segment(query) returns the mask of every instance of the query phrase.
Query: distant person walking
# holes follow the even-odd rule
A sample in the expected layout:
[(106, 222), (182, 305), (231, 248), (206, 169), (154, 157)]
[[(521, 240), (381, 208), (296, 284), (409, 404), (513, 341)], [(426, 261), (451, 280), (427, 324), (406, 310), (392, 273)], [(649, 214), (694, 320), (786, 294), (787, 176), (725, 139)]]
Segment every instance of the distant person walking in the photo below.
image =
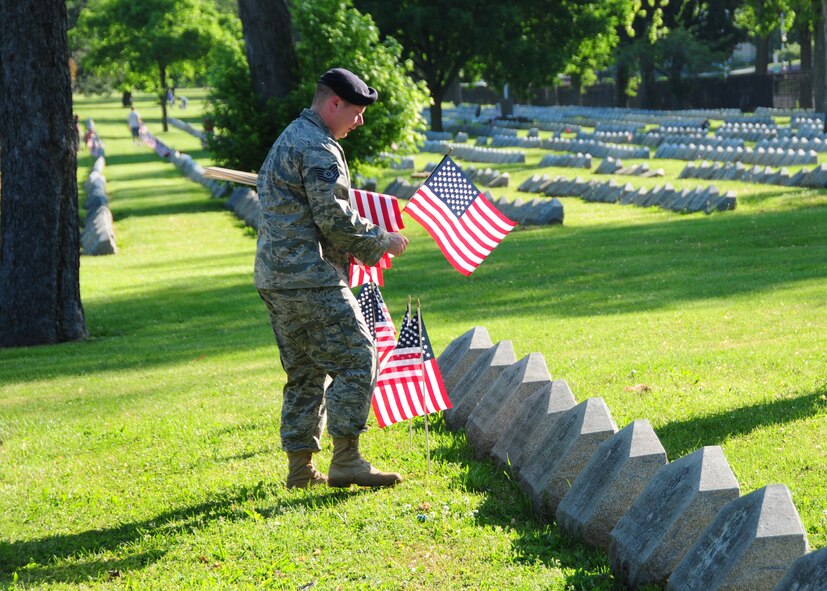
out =
[(132, 136), (133, 140), (133, 144), (140, 144), (140, 139), (139, 134), (142, 121), (140, 116), (133, 105), (128, 115), (128, 125), (130, 129)]

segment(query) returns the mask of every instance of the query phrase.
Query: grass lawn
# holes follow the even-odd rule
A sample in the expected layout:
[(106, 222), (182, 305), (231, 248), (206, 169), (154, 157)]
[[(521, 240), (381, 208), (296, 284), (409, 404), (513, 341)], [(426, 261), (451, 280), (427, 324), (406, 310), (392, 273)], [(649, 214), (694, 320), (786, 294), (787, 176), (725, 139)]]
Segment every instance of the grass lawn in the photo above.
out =
[[(284, 490), (286, 459), (279, 446), (280, 392), (285, 380), (264, 309), (251, 283), (256, 236), (205, 191), (147, 148), (131, 144), (124, 109), (116, 98), (77, 98), (75, 108), (82, 120), (91, 115), (106, 146), (106, 174), (119, 252), (114, 256), (81, 258), (81, 289), (90, 337), (82, 342), (0, 351), (0, 589), (612, 589), (606, 555), (564, 538), (555, 525), (538, 521), (516, 484), (490, 462), (476, 460), (462, 433), (449, 432), (439, 416), (430, 421), (431, 470), (428, 474), (423, 420), (379, 430), (373, 417), (362, 450), (378, 467), (402, 471), (407, 481), (392, 490)], [(619, 429), (636, 419), (649, 418), (672, 461), (705, 445), (721, 445), (744, 494), (774, 482), (788, 485), (814, 550), (827, 544), (827, 191), (717, 182), (718, 188), (738, 192), (738, 210), (705, 216), (563, 199), (566, 217), (563, 226), (521, 228), (511, 234), (473, 275), (465, 279), (450, 267), (422, 228), (406, 217), (411, 246), (385, 275), (384, 298), (398, 323), (409, 294), (421, 300), (429, 334), (437, 352), (475, 325), (485, 326), (494, 341), (510, 339), (518, 356), (541, 352), (554, 379), (566, 379), (578, 401), (603, 396)], [(162, 133), (159, 108), (140, 95), (135, 105), (154, 134), (207, 165), (211, 161), (195, 139), (173, 128)], [(511, 173), (511, 187), (491, 192), (516, 198), (519, 183), (533, 173), (591, 176), (589, 171), (538, 167), (541, 150), (528, 150), (528, 164), (499, 167)], [(187, 90), (189, 109), (170, 113), (199, 125), (203, 91)], [(674, 179), (685, 162), (652, 160), (676, 187), (706, 182)], [(372, 170), (381, 190), (400, 171)], [(92, 162), (84, 151), (79, 162), (79, 180), (87, 176)], [(331, 453), (328, 442), (318, 464), (326, 470)], [(418, 154), (418, 168), (438, 155)], [(655, 181), (619, 177), (639, 187)]]

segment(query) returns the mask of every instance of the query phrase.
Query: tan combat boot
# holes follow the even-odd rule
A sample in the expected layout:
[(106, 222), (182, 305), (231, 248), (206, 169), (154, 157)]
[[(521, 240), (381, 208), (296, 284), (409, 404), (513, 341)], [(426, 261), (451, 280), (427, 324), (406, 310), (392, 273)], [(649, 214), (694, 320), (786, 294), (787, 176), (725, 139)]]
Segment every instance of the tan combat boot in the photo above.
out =
[(392, 486), (402, 482), (402, 477), (397, 473), (390, 473), (378, 471), (360, 455), (358, 445), (359, 437), (333, 437), (333, 456), (329, 472), (328, 485), (332, 487), (347, 487), (353, 484), (369, 487), (375, 487)]
[(308, 450), (294, 452), (287, 452), (289, 467), (289, 472), (287, 478), (286, 485), (288, 489), (297, 488), (308, 488), (308, 487), (327, 483), (327, 477), (316, 470), (312, 463), (312, 452)]

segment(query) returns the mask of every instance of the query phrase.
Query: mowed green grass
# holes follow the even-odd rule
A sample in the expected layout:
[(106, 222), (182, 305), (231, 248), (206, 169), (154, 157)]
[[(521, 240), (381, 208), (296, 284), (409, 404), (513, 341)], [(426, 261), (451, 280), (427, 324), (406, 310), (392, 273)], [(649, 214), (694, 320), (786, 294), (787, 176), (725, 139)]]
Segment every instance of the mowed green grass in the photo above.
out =
[[(91, 115), (106, 146), (108, 186), (119, 254), (81, 259), (81, 287), (90, 338), (78, 343), (0, 351), (0, 586), (16, 589), (610, 589), (613, 584), (606, 555), (564, 538), (555, 525), (538, 520), (516, 483), (489, 462), (476, 460), (462, 433), (448, 432), (440, 417), (432, 417), (428, 434), (432, 463), (428, 471), (424, 422), (371, 429), (362, 437), (364, 454), (378, 466), (402, 471), (407, 481), (391, 490), (284, 490), (286, 462), (279, 445), (280, 392), (285, 380), (264, 309), (251, 283), (256, 237), (204, 190), (143, 146), (132, 146), (124, 109), (116, 99), (77, 98), (75, 108), (82, 120)], [(541, 352), (554, 379), (566, 379), (577, 399), (604, 397), (619, 428), (638, 418), (650, 420), (672, 461), (707, 445), (721, 445), (744, 494), (771, 483), (787, 484), (814, 549), (827, 545), (827, 265), (827, 194), (823, 191), (716, 182), (739, 193), (739, 210), (704, 217), (565, 199), (565, 225), (517, 229), (469, 279), (450, 268), (423, 229), (406, 217), (410, 248), (385, 275), (384, 298), (398, 323), (409, 295), (421, 299), (429, 335), (437, 352), (473, 326), (485, 326), (494, 341), (511, 340), (518, 357)], [(160, 110), (149, 97), (138, 97), (137, 107), (153, 133), (207, 165), (210, 159), (195, 139), (177, 130), (161, 131)], [(516, 186), (531, 173), (590, 176), (590, 172), (536, 167), (543, 154), (529, 150), (527, 165), (510, 166), (511, 187), (492, 192), (517, 197)], [(198, 125), (203, 92), (186, 90), (190, 106), (170, 113)], [(652, 160), (675, 186), (704, 182), (674, 180), (684, 163)], [(381, 188), (399, 171), (374, 170)], [(79, 180), (90, 171), (88, 153), (80, 154)], [(328, 440), (318, 462), (324, 470), (331, 460)], [(418, 167), (438, 156), (419, 154)]]

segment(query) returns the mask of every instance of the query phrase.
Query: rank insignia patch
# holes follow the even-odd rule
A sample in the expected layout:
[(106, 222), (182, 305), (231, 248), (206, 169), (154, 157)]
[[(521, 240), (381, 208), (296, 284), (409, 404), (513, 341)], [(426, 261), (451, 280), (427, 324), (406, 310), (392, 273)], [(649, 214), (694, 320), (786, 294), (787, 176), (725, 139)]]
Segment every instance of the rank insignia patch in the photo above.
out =
[(315, 167), (311, 169), (318, 179), (324, 182), (331, 183), (335, 182), (339, 176), (339, 172), (338, 167), (335, 163), (327, 168)]

